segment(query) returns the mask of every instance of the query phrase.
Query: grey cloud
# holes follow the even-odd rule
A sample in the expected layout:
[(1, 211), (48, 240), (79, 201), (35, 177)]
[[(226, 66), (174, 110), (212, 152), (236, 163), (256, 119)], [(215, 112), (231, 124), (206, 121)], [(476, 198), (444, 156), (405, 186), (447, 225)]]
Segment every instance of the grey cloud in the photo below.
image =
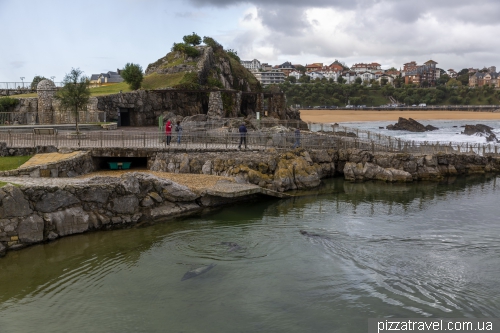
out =
[(9, 63), (11, 64), (10, 65), (15, 68), (21, 68), (27, 63), (24, 61), (13, 61)]

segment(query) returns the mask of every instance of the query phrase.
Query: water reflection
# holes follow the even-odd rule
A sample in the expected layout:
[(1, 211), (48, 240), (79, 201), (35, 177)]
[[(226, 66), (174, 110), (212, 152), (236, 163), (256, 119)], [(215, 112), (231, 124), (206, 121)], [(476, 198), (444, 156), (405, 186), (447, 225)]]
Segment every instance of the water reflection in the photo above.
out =
[[(269, 198), (228, 207), (201, 217), (186, 218), (145, 227), (80, 235), (10, 253), (0, 261), (0, 327), (7, 332), (52, 331), (76, 331), (81, 327), (93, 332), (165, 332), (234, 332), (365, 332), (367, 317), (500, 317), (500, 288), (498, 284), (500, 253), (496, 177), (481, 175), (435, 183), (396, 184), (374, 183), (347, 183), (340, 179), (328, 180), (319, 191), (301, 192), (286, 201)], [(186, 271), (213, 264), (217, 266), (199, 276), (181, 282)], [(303, 235), (298, 230), (305, 230), (318, 236)], [(239, 244), (233, 252), (227, 244)]]

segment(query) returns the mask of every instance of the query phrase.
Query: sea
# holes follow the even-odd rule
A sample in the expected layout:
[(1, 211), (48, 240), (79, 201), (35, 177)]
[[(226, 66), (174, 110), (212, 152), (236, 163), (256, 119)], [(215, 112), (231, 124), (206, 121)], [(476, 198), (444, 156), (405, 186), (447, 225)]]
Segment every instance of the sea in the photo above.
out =
[(492, 131), (500, 140), (500, 120), (417, 120), (425, 126), (428, 125), (436, 126), (438, 130), (419, 133), (404, 131), (387, 130), (385, 126), (396, 122), (386, 121), (354, 122), (343, 122), (338, 125), (365, 130), (390, 136), (406, 140), (411, 140), (419, 142), (434, 142), (447, 143), (452, 142), (477, 143), (486, 144), (486, 137), (481, 135), (468, 135), (462, 134), (464, 125), (470, 125), (483, 124), (492, 127)]

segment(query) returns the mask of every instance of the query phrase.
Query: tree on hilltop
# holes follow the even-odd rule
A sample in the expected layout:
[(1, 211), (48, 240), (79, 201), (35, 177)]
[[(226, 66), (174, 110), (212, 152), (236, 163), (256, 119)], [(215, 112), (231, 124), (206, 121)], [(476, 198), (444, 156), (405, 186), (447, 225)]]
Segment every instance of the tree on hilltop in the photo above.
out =
[(48, 79), (42, 76), (36, 75), (33, 79), (32, 83), (31, 84), (31, 89), (34, 90), (37, 88), (38, 83), (42, 81), (43, 80), (44, 80)]
[[(82, 71), (78, 68), (72, 68), (71, 72), (65, 75), (62, 88), (58, 90), (54, 98), (60, 102), (61, 109), (71, 111), (75, 114), (76, 131), (79, 135), (78, 119), (79, 117), (78, 110), (85, 110), (90, 98), (90, 90), (89, 88), (90, 82), (88, 77), (84, 76)], [(78, 145), (80, 145), (79, 137), (78, 139)]]
[(140, 88), (143, 80), (143, 73), (142, 68), (140, 65), (131, 63), (127, 63), (124, 68), (120, 73), (120, 74), (124, 80), (129, 86), (132, 90), (136, 90)]
[(201, 37), (195, 33), (194, 32), (190, 35), (185, 35), (183, 38), (184, 43), (194, 46), (200, 45), (201, 43)]

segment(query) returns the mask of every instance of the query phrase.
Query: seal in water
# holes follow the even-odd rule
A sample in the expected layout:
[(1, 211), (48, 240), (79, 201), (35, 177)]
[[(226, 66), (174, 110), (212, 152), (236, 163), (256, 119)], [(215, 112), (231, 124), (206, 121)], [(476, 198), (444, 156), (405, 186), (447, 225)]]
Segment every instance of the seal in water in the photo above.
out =
[(192, 278), (193, 278), (207, 272), (217, 265), (213, 263), (207, 266), (203, 266), (189, 271), (185, 273), (181, 280), (182, 281)]
[(243, 248), (236, 243), (234, 242), (222, 242), (219, 244), (224, 245), (226, 245), (230, 247), (227, 251), (230, 252), (240, 250)]
[(300, 233), (305, 236), (311, 237), (315, 237), (325, 239), (331, 239), (327, 236), (326, 236), (314, 233), (310, 233), (304, 230), (299, 230)]

